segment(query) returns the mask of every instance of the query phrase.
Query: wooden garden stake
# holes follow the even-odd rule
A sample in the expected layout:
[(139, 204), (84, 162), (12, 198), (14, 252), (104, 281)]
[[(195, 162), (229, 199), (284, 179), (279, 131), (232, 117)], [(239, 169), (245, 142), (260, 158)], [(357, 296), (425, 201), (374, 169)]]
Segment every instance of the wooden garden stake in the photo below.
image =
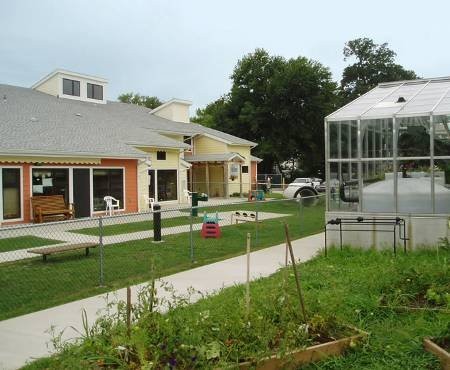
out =
[(294, 254), (289, 235), (289, 231), (287, 223), (285, 223), (285, 228), (286, 242), (289, 249), (292, 264), (296, 283), (297, 290), (299, 298), (301, 308), (304, 321), (306, 322), (307, 321), (307, 317), (302, 293), (300, 281), (296, 266)]
[(127, 336), (130, 337), (131, 329), (131, 289), (128, 285), (127, 290), (127, 298), (126, 311), (127, 329)]
[(250, 254), (251, 238), (251, 234), (247, 233), (247, 266), (246, 287), (246, 316), (248, 319), (250, 308)]

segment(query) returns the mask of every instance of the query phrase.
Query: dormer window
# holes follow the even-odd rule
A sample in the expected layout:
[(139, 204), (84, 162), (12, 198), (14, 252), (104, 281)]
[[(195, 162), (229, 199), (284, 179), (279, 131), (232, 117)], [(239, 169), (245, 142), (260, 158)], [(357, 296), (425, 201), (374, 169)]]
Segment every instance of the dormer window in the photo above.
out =
[(80, 81), (63, 78), (63, 94), (65, 95), (80, 96)]
[(91, 99), (102, 100), (103, 100), (103, 86), (95, 84), (87, 83), (87, 98)]

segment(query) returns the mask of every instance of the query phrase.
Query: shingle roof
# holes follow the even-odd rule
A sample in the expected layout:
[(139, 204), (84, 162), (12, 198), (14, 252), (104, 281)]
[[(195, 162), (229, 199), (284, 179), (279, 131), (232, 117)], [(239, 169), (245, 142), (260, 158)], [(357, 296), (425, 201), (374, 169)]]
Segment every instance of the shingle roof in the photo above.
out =
[(0, 154), (13, 153), (41, 154), (139, 158), (147, 155), (133, 146), (142, 146), (166, 148), (189, 148), (186, 144), (163, 135), (160, 133), (173, 133), (190, 135), (201, 134), (209, 134), (237, 145), (254, 145), (254, 143), (196, 124), (171, 121), (151, 114), (149, 109), (133, 105), (115, 102), (104, 104), (98, 104), (67, 99), (61, 99), (32, 89), (0, 84)]
[(399, 116), (439, 114), (446, 114), (450, 113), (450, 77), (442, 78), (426, 79), (388, 83), (383, 83), (328, 116), (327, 119), (331, 121), (354, 119), (366, 119)]

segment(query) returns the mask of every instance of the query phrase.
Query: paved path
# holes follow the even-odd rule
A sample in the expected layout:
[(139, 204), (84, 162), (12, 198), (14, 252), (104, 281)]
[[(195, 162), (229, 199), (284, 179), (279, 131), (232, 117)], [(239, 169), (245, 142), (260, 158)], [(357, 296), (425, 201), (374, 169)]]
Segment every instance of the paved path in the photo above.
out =
[[(48, 238), (55, 240), (61, 241), (64, 243), (52, 244), (51, 247), (63, 246), (63, 245), (83, 243), (99, 243), (99, 236), (85, 235), (73, 231), (84, 227), (77, 224), (75, 228), (62, 227), (50, 229), (44, 229), (40, 228), (30, 229), (27, 235), (32, 235), (43, 238)], [(108, 245), (149, 238), (153, 238), (153, 230), (148, 230), (121, 234), (103, 237), (103, 245)], [(0, 253), (0, 263), (9, 262), (30, 258), (36, 258), (36, 254), (28, 253), (26, 248), (7, 252)], [(190, 232), (190, 224), (182, 225), (164, 228), (161, 229), (161, 236)], [(232, 212), (218, 212), (220, 226), (227, 226), (232, 225), (231, 216)], [(259, 212), (258, 217), (260, 221), (264, 220), (289, 216), (289, 214), (274, 213), (268, 212)], [(193, 231), (201, 230), (202, 223), (193, 224)], [(178, 212), (169, 216), (173, 217), (186, 216), (186, 213)], [(49, 247), (49, 244), (44, 246), (31, 248), (34, 249), (40, 249)], [(128, 222), (137, 222), (134, 218)], [(152, 214), (146, 214), (147, 217)], [(162, 225), (165, 224), (163, 219)], [(138, 220), (143, 222), (143, 219)]]
[[(79, 336), (70, 326), (82, 331), (81, 315), (82, 309), (86, 310), (89, 322), (92, 323), (105, 306), (105, 294), (73, 302), (0, 322), (0, 369), (15, 369), (25, 364), (28, 360), (45, 356), (51, 352), (50, 337), (48, 330), (52, 325), (57, 332), (66, 328), (63, 338), (67, 339)], [(246, 275), (246, 257), (243, 255), (168, 276), (162, 280), (173, 286), (178, 294), (186, 293), (187, 289), (191, 287), (204, 293), (211, 293), (225, 287), (244, 282)], [(254, 279), (274, 273), (285, 262), (285, 243), (251, 253), (251, 277)], [(303, 261), (311, 258), (323, 247), (324, 235), (322, 233), (293, 241), (294, 252), (296, 257)], [(125, 299), (126, 289), (122, 289), (116, 292), (118, 299)], [(133, 301), (142, 285), (132, 287)], [(160, 296), (164, 295), (163, 290), (159, 289)]]

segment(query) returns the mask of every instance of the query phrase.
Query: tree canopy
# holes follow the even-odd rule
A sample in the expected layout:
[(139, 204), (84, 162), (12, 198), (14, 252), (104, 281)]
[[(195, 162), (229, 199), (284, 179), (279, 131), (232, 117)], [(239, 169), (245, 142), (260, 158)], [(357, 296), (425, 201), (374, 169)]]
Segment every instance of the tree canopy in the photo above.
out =
[(400, 65), (395, 63), (396, 54), (393, 50), (389, 49), (387, 43), (377, 44), (372, 40), (368, 38), (357, 38), (346, 43), (343, 50), (344, 60), (355, 59), (354, 63), (349, 65), (344, 69), (340, 86), (340, 94), (343, 100), (343, 103), (347, 103), (368, 91), (380, 83), (401, 80), (409, 80), (418, 78), (414, 72), (406, 69)]
[(133, 104), (137, 105), (144, 106), (150, 109), (153, 109), (159, 106), (164, 103), (155, 96), (149, 96), (141, 95), (138, 93), (129, 92), (131, 93), (125, 93), (118, 96), (119, 101), (124, 103)]
[(278, 56), (272, 56), (262, 49), (258, 49), (238, 61), (231, 77), (232, 85), (230, 93), (207, 105), (205, 109), (197, 110), (197, 116), (193, 119), (209, 126), (258, 143), (254, 151), (255, 155), (262, 157), (261, 171), (271, 172), (274, 165), (281, 167), (281, 163), (291, 159), (300, 160), (302, 169), (308, 173), (314, 173), (324, 168), (323, 118), (336, 108), (337, 100), (336, 92), (337, 86), (332, 79), (329, 69), (317, 62), (303, 57), (288, 59)]

